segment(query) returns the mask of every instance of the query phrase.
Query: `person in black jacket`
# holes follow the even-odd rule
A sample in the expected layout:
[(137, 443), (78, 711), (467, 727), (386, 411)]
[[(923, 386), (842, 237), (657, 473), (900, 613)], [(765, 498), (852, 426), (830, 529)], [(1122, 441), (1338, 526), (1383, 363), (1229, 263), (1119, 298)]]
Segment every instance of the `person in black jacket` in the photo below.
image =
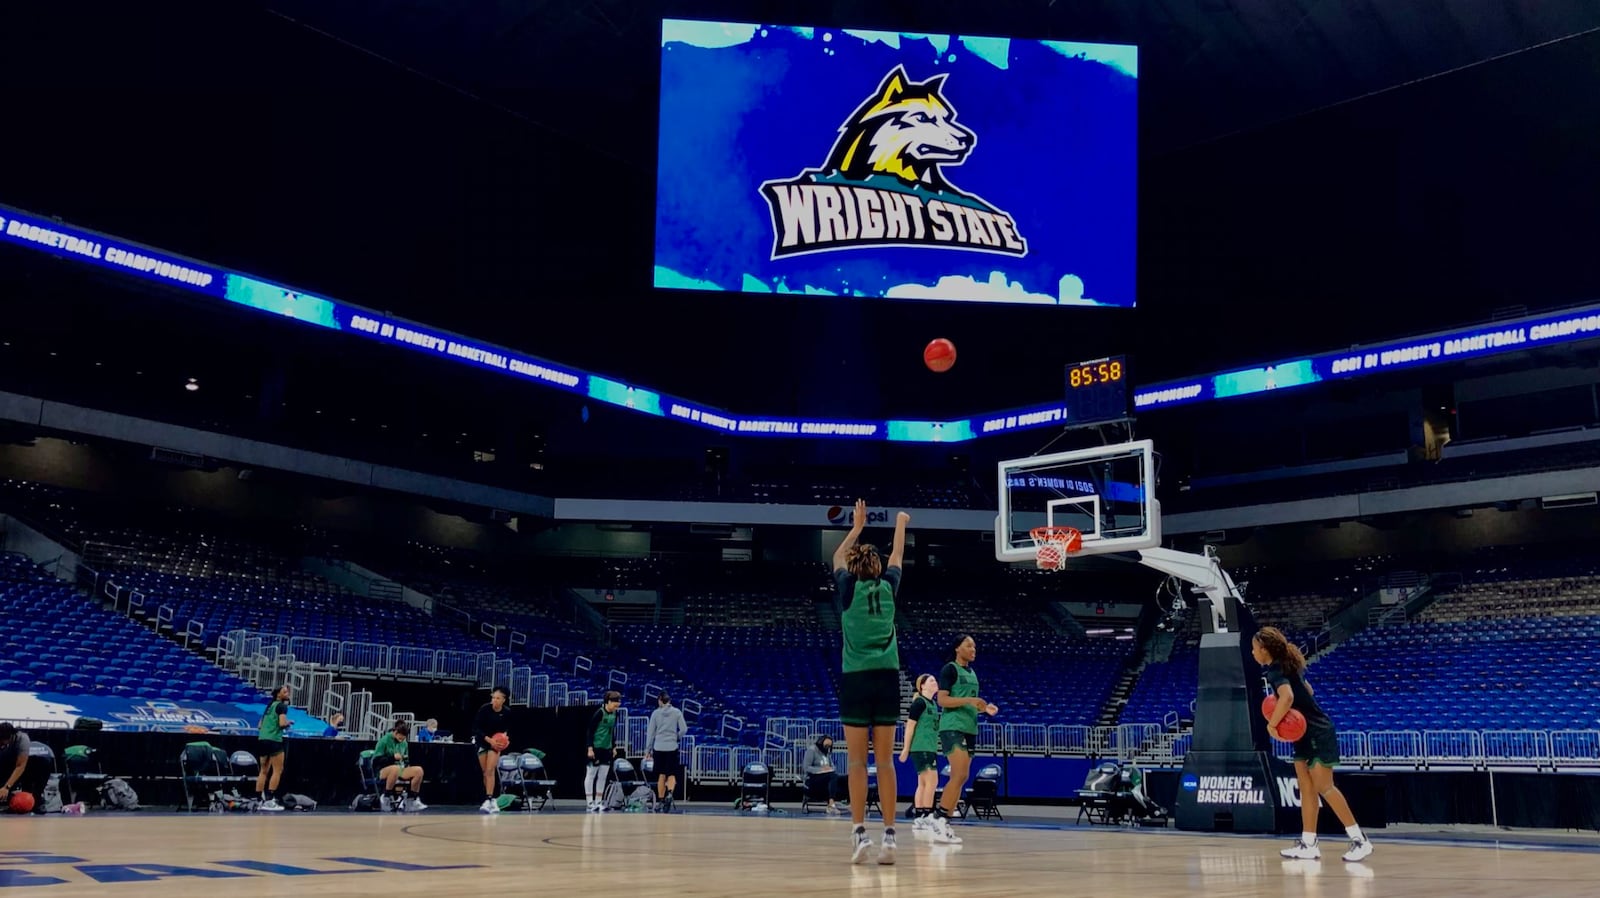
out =
[(484, 800), (480, 808), (480, 812), (492, 814), (500, 812), (496, 799), (496, 777), (501, 751), (491, 740), (493, 736), (507, 732), (507, 703), (509, 695), (505, 688), (497, 687), (492, 691), (490, 702), (480, 707), (474, 719), (472, 732), (474, 744), (477, 748), (479, 764), (483, 775)]

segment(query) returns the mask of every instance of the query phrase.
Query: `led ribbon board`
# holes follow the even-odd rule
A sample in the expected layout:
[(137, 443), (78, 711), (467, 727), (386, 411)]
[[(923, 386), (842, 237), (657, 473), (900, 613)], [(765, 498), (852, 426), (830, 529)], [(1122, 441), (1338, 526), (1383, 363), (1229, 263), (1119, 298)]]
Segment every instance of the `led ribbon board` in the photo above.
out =
[(1589, 307), (1390, 341), (1370, 346), (1198, 377), (1164, 382), (1136, 389), (1133, 401), (1135, 411), (1153, 410), (1209, 400), (1226, 399), (1435, 364), (1453, 362), (1590, 339), (1600, 336), (1600, 307)]
[[(1012, 432), (1090, 422), (1075, 420), (1070, 404), (1055, 402), (942, 421), (899, 420), (865, 421), (740, 416), (709, 406), (334, 300), (206, 263), (0, 205), (0, 242), (222, 300), (247, 309), (295, 320), (306, 325), (344, 332), (584, 396), (642, 414), (672, 419), (725, 434), (805, 439), (880, 440), (923, 443), (955, 443)], [(1133, 397), (1134, 411), (1151, 410), (1417, 366), (1506, 353), (1600, 337), (1600, 306), (1381, 344), (1361, 351), (1348, 351), (1138, 388)]]

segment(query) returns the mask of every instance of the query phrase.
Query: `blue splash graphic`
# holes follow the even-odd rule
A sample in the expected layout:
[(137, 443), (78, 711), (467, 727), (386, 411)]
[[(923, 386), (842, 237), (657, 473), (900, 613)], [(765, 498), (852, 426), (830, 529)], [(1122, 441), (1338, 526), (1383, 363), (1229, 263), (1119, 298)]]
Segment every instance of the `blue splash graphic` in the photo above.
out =
[[(668, 20), (663, 25), (655, 285), (668, 288), (927, 300), (1132, 307), (1135, 302), (1137, 150), (1137, 48), (1122, 45)], [(871, 246), (773, 258), (773, 215), (759, 188), (766, 181), (787, 181), (823, 167), (845, 121), (899, 64), (915, 84), (943, 74), (942, 94), (957, 111), (956, 122), (977, 136), (965, 161), (942, 168), (952, 185), (1012, 217), (1028, 248), (1025, 256), (921, 246)]]

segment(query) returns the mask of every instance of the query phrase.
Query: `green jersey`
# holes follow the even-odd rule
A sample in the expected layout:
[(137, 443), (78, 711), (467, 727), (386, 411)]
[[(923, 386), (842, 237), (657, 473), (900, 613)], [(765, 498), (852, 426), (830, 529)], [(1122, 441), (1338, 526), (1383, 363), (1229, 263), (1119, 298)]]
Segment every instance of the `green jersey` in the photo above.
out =
[[(409, 742), (398, 738), (391, 732), (385, 734), (377, 741), (374, 758), (376, 767), (380, 769), (397, 763), (404, 767), (409, 761)], [(401, 755), (401, 760), (395, 761), (396, 754)]]
[(895, 619), (895, 595), (902, 575), (899, 566), (884, 569), (882, 578), (874, 580), (858, 580), (842, 568), (835, 572), (836, 584), (842, 605), (841, 624), (843, 635), (842, 670), (846, 673), (875, 670), (898, 670), (900, 666)]
[[(954, 698), (978, 698), (978, 678), (970, 668), (952, 662), (945, 665), (939, 676), (940, 689), (946, 691)], [(940, 718), (939, 730), (950, 731), (976, 735), (978, 709), (970, 705), (944, 709)]]
[(259, 739), (264, 741), (281, 742), (284, 737), (284, 728), (280, 725), (279, 716), (288, 714), (288, 702), (270, 700), (259, 723)]
[(615, 711), (607, 713), (602, 707), (596, 714), (591, 724), (591, 739), (590, 744), (593, 748), (610, 750), (614, 747), (614, 737), (617, 715)]
[(912, 701), (908, 714), (908, 719), (916, 723), (909, 751), (916, 752), (938, 753), (940, 748), (939, 743), (940, 714), (935, 700), (929, 700), (919, 696)]

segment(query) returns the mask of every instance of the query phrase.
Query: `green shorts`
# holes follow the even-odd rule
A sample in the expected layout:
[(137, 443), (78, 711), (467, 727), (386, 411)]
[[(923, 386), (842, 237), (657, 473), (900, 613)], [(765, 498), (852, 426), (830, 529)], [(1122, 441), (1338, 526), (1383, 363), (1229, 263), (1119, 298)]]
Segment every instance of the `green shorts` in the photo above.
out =
[(1316, 727), (1308, 729), (1307, 733), (1294, 745), (1294, 757), (1296, 761), (1304, 761), (1310, 766), (1336, 767), (1340, 762), (1340, 756), (1337, 732), (1331, 727)]
[(848, 672), (841, 675), (839, 691), (840, 719), (845, 726), (868, 727), (897, 725), (901, 717), (899, 671), (894, 669)]
[(929, 771), (937, 771), (940, 756), (935, 752), (913, 751), (909, 755), (914, 768), (918, 774)]
[(941, 754), (948, 755), (957, 748), (962, 748), (969, 757), (976, 754), (976, 735), (957, 731), (940, 731)]

